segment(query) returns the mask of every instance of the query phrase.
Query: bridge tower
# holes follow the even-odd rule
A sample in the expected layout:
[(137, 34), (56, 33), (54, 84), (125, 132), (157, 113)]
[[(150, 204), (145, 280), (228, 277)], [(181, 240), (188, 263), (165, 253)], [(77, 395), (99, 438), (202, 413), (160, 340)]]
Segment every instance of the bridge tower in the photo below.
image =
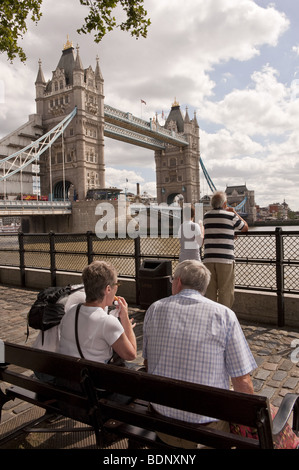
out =
[(194, 203), (199, 202), (200, 196), (200, 187), (199, 164), (200, 154), (199, 127), (197, 122), (196, 113), (191, 121), (187, 108), (184, 118), (179, 104), (175, 99), (165, 124), (165, 128), (185, 136), (190, 145), (183, 147), (177, 147), (167, 143), (166, 150), (155, 150), (157, 192), (157, 202), (171, 204), (177, 195), (185, 203)]
[(68, 39), (58, 64), (52, 75), (52, 79), (46, 83), (40, 62), (35, 84), (36, 90), (36, 111), (42, 118), (43, 133), (48, 132), (77, 106), (77, 114), (64, 133), (41, 158), (40, 167), (40, 180), (42, 194), (51, 194), (56, 199), (65, 198), (84, 200), (88, 189), (96, 187), (105, 187), (104, 148), (104, 82), (99, 65), (99, 61), (97, 57), (95, 70), (90, 66), (84, 70), (77, 46), (76, 54), (72, 44)]

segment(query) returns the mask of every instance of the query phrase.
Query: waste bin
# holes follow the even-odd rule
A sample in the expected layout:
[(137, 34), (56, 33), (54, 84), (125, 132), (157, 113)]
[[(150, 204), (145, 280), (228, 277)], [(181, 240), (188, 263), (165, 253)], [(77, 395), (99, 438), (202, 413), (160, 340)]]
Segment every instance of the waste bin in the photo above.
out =
[(145, 259), (142, 264), (139, 270), (139, 296), (140, 306), (143, 308), (147, 308), (155, 301), (168, 296), (171, 294), (171, 285), (172, 265), (170, 260)]

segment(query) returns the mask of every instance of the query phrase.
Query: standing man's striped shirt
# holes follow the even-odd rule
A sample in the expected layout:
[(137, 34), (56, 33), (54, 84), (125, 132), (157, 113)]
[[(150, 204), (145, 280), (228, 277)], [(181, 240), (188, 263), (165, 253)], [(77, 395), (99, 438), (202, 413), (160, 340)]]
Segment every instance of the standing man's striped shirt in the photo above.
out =
[(233, 263), (234, 259), (234, 232), (242, 230), (245, 224), (243, 220), (238, 217), (235, 213), (222, 209), (213, 209), (204, 215), (204, 229), (205, 233), (204, 238), (204, 262), (209, 263)]

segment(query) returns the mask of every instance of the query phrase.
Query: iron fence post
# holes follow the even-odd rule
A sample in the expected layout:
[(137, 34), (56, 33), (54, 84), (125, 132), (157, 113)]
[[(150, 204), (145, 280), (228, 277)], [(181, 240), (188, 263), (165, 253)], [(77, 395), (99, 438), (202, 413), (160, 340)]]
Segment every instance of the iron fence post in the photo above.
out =
[(277, 226), (275, 231), (276, 243), (276, 275), (277, 297), (277, 302), (278, 324), (279, 327), (283, 327), (285, 323), (285, 316), (284, 293), (284, 277), (283, 254), (283, 245), (282, 228)]
[(139, 273), (141, 257), (140, 242), (140, 236), (139, 236), (134, 239), (134, 247), (135, 251), (134, 255), (135, 263), (135, 276), (136, 296), (136, 305), (139, 305), (140, 301), (140, 288)]
[(56, 287), (56, 268), (55, 249), (55, 233), (51, 231), (49, 234), (49, 239), (50, 259), (50, 269), (51, 281), (51, 285), (52, 287)]
[(20, 232), (18, 235), (19, 249), (20, 275), (20, 280), (22, 288), (23, 287), (25, 287), (26, 283), (25, 275), (26, 277), (25, 269), (25, 265), (24, 246), (24, 236), (23, 232)]
[(91, 231), (87, 231), (86, 235), (87, 237), (87, 252), (88, 266), (93, 260), (93, 246), (92, 233)]

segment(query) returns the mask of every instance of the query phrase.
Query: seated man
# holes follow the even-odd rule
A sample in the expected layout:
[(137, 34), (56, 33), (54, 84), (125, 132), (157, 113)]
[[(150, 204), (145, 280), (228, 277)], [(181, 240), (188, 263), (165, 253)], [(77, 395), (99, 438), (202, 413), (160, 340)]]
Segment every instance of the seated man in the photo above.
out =
[[(166, 377), (225, 389), (229, 389), (231, 381), (235, 391), (253, 394), (253, 387), (250, 374), (257, 366), (234, 312), (228, 308), (204, 297), (205, 292), (210, 279), (210, 273), (203, 263), (197, 260), (187, 260), (178, 264), (174, 274), (172, 285), (172, 296), (157, 301), (147, 310), (144, 322), (143, 355), (148, 373)], [(207, 425), (229, 431), (229, 424), (221, 421), (216, 421), (208, 417), (153, 404), (154, 410), (169, 417), (192, 423), (203, 423)], [(169, 444), (177, 447), (196, 448), (197, 444), (160, 433), (159, 437)]]

